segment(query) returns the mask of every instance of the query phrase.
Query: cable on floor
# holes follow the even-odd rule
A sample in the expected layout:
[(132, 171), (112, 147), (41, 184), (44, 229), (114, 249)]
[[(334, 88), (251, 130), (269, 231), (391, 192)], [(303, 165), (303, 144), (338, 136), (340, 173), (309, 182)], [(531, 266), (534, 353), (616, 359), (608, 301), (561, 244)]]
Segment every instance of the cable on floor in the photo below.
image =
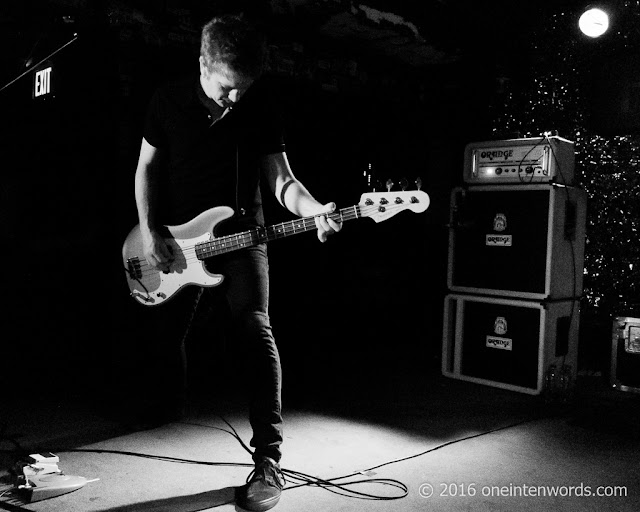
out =
[[(336, 494), (352, 498), (371, 500), (395, 500), (405, 498), (408, 494), (408, 486), (402, 482), (394, 479), (380, 478), (368, 478), (345, 481), (347, 479), (365, 475), (375, 469), (413, 459), (461, 442), (509, 429), (534, 421), (541, 418), (534, 417), (443, 443), (434, 447), (415, 454), (385, 462), (360, 471), (332, 478), (324, 479), (286, 468), (280, 468), (288, 482), (283, 490), (288, 490), (308, 486), (315, 486)], [(98, 449), (70, 449), (64, 448), (60, 450), (44, 450), (59, 453), (90, 453), (124, 455), (175, 463), (225, 467), (254, 467), (253, 463), (203, 461), (120, 450)], [(179, 422), (184, 424), (220, 430), (234, 437), (246, 452), (252, 455), (253, 453), (243, 440), (234, 427), (223, 417), (219, 416), (230, 429), (192, 422)], [(394, 495), (373, 494), (349, 488), (353, 486), (361, 486), (366, 484), (395, 488), (398, 492)], [(11, 453), (21, 452), (24, 456), (28, 453), (13, 439), (9, 440), (17, 446), (17, 450), (0, 450), (0, 452)], [(31, 449), (29, 453), (35, 453)]]

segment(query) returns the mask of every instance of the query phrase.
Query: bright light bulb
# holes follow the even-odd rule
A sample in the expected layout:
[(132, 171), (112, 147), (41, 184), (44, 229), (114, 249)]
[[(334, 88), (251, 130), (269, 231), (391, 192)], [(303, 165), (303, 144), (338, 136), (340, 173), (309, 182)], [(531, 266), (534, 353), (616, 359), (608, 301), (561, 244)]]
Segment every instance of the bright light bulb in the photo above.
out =
[(586, 35), (593, 38), (598, 37), (605, 33), (609, 26), (609, 18), (606, 12), (600, 9), (594, 8), (584, 11), (579, 20), (579, 29)]

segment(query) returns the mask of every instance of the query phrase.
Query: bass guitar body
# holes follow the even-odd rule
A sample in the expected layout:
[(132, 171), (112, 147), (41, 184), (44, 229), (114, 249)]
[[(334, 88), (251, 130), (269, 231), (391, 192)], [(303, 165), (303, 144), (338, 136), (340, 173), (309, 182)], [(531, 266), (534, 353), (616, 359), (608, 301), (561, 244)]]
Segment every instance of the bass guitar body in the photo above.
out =
[(205, 211), (187, 223), (176, 226), (166, 226), (168, 235), (165, 239), (172, 251), (174, 259), (169, 271), (165, 272), (155, 269), (148, 264), (143, 254), (142, 238), (139, 226), (134, 227), (125, 240), (122, 253), (131, 296), (140, 303), (146, 305), (157, 305), (163, 303), (185, 286), (195, 284), (199, 286), (211, 287), (220, 284), (224, 277), (219, 274), (213, 274), (207, 271), (204, 260), (199, 259), (196, 254), (195, 247), (214, 240), (215, 226), (234, 215), (233, 209), (226, 207), (217, 207)]

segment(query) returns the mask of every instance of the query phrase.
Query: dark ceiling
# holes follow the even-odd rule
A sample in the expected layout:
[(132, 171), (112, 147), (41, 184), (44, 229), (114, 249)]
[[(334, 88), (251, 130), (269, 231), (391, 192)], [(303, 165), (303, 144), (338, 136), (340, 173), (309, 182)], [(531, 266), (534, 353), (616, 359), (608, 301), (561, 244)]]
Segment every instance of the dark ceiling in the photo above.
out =
[(205, 0), (2, 0), (0, 11), (0, 45), (9, 51), (0, 52), (0, 85), (8, 82), (30, 62), (61, 44), (77, 30), (81, 35), (98, 33), (93, 28), (101, 24), (119, 30), (121, 26), (136, 25), (146, 30), (161, 26), (169, 30), (183, 31), (196, 40), (201, 25), (216, 13), (241, 10), (266, 21), (280, 42), (301, 42), (309, 46), (330, 45), (334, 52), (349, 54), (349, 58), (365, 57), (383, 72), (393, 73), (390, 63), (410, 70), (428, 73), (432, 67), (464, 61), (473, 63), (474, 68), (498, 69), (499, 75), (518, 74), (531, 67), (526, 53), (531, 51), (532, 32), (551, 8), (556, 11), (583, 4), (584, 0), (555, 0), (551, 2), (536, 2), (529, 0)]
[(271, 0), (272, 9), (277, 13), (296, 13), (294, 18), (304, 31), (310, 24), (313, 32), (343, 42), (346, 46), (362, 48), (372, 54), (391, 57), (417, 68), (455, 60), (464, 55), (480, 55), (485, 52), (488, 59), (502, 54), (513, 55), (524, 50), (531, 41), (531, 32), (550, 11), (557, 12), (585, 4), (586, 0), (555, 0), (551, 2), (540, 2), (525, 0), (368, 0), (357, 1), (336, 0)]
[[(301, 31), (308, 31), (341, 43), (346, 47), (359, 49), (375, 56), (389, 57), (417, 68), (453, 61), (470, 52), (515, 50), (525, 43), (532, 19), (543, 13), (542, 9), (531, 2), (508, 0), (370, 0), (359, 2), (339, 0), (271, 0), (273, 11), (279, 14), (292, 14), (291, 18)], [(556, 7), (564, 2), (554, 2)]]
[[(354, 1), (340, 0), (47, 0), (4, 0), (0, 13), (0, 38), (4, 48), (11, 48), (14, 55), (29, 50), (27, 42), (39, 33), (64, 24), (61, 17), (68, 13), (81, 24), (98, 13), (123, 12), (133, 20), (142, 23), (153, 23), (162, 17), (162, 12), (190, 11), (204, 19), (217, 12), (242, 9), (261, 17), (268, 16), (280, 30), (288, 30), (307, 37), (324, 37), (350, 48), (358, 49), (374, 56), (389, 57), (414, 67), (421, 67), (455, 60), (466, 52), (515, 50), (526, 40), (530, 24), (542, 13), (545, 3), (509, 0), (373, 0)], [(553, 1), (554, 9), (568, 1), (565, 0)], [(23, 40), (27, 49), (20, 49)], [(7, 51), (3, 59), (10, 58)]]

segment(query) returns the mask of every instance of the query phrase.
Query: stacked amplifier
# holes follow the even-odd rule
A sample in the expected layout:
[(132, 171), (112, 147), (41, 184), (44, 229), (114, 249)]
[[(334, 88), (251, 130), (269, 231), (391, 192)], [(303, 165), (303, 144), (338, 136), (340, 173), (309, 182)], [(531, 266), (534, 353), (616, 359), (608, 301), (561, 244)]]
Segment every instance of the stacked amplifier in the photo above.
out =
[(575, 185), (574, 143), (556, 135), (468, 144), (465, 149), (464, 186), (455, 188), (451, 193), (448, 269), (448, 293), (445, 297), (442, 372), (446, 376), (535, 395), (541, 393), (545, 386), (545, 377), (552, 366), (570, 372), (570, 378), (574, 378), (577, 364), (578, 325), (579, 321), (578, 300), (582, 292), (586, 215), (586, 193)]

